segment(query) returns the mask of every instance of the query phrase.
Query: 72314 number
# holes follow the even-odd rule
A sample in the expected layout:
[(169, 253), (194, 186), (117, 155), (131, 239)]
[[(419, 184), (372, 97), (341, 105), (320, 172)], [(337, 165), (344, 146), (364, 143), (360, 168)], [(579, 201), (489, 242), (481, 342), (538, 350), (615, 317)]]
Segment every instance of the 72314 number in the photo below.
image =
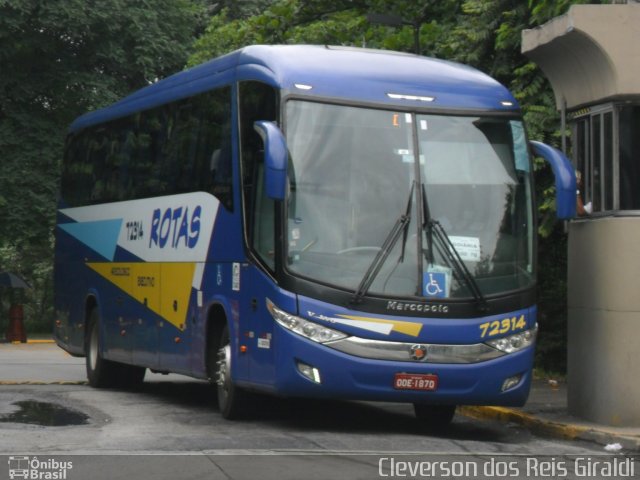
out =
[(525, 316), (521, 315), (520, 317), (513, 317), (484, 323), (479, 326), (481, 333), (481, 338), (490, 337), (523, 330), (526, 328), (526, 323)]

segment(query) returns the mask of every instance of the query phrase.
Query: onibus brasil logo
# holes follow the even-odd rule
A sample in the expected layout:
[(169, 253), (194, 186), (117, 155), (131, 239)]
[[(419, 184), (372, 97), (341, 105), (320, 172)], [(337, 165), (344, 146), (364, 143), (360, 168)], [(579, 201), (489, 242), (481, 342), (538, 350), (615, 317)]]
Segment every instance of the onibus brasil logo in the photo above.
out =
[(59, 461), (49, 458), (45, 460), (40, 460), (36, 457), (22, 456), (10, 456), (8, 460), (9, 472), (9, 476), (12, 480), (18, 478), (38, 480), (67, 480), (67, 471), (73, 468), (72, 461)]

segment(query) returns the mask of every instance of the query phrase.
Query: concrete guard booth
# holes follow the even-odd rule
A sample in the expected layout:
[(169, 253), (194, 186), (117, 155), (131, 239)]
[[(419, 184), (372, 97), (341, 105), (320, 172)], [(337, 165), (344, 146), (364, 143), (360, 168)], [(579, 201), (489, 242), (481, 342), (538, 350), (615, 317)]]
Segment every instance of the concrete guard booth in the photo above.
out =
[(568, 405), (571, 414), (599, 423), (616, 426), (640, 426), (640, 3), (607, 5), (573, 5), (567, 14), (556, 18), (541, 27), (523, 32), (522, 52), (540, 67), (552, 84), (557, 106), (571, 131), (569, 152), (576, 169), (582, 174), (583, 184), (578, 193), (586, 204), (591, 203), (592, 213), (569, 222), (568, 265)]

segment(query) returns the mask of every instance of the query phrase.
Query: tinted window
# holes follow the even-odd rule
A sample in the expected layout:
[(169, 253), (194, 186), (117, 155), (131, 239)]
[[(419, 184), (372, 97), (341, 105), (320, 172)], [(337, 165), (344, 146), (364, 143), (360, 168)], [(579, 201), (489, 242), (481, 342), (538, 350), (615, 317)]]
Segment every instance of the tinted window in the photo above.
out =
[(640, 106), (622, 107), (620, 114), (620, 142), (619, 146), (620, 166), (620, 173), (619, 177), (620, 185), (620, 209), (640, 210)]
[(101, 203), (197, 191), (209, 192), (216, 196), (227, 209), (232, 210), (231, 99), (228, 87), (149, 110), (87, 130), (70, 139), (66, 153), (62, 184), (62, 197), (69, 206)]
[(275, 121), (277, 113), (277, 100), (276, 91), (270, 86), (256, 82), (241, 82), (240, 87), (240, 129), (243, 187), (243, 192), (246, 216), (245, 223), (249, 243), (254, 250), (270, 268), (274, 268), (275, 260), (274, 211), (274, 202), (266, 196), (263, 188), (264, 176), (264, 152), (263, 141), (254, 128), (254, 122), (260, 120)]

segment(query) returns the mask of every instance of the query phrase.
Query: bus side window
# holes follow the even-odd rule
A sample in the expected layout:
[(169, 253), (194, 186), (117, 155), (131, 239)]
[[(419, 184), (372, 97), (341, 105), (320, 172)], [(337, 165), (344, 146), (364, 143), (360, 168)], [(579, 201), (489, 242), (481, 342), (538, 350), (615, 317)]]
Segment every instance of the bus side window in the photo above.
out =
[(214, 194), (228, 211), (233, 209), (231, 132), (231, 88), (227, 86), (144, 111), (95, 127), (69, 139), (66, 148), (62, 192), (63, 201), (70, 205), (95, 204), (199, 191)]
[(245, 223), (249, 245), (269, 268), (275, 269), (275, 202), (267, 197), (265, 191), (263, 183), (264, 157), (264, 147), (263, 142), (259, 135), (254, 129), (254, 122), (259, 120), (276, 121), (277, 117), (277, 100), (276, 91), (271, 87), (265, 84), (257, 82), (241, 82), (239, 87), (240, 101), (240, 131), (243, 196), (246, 214)]
[(173, 193), (175, 175), (166, 161), (168, 157), (166, 149), (172, 124), (171, 107), (165, 106), (142, 112), (136, 120), (136, 147), (135, 160), (131, 163), (135, 165), (136, 187), (136, 193), (131, 198), (144, 198), (161, 195), (165, 195)]
[(91, 203), (95, 204), (104, 203), (110, 201), (116, 184), (117, 174), (107, 163), (107, 156), (109, 148), (109, 140), (108, 133), (106, 128), (92, 130), (89, 135), (88, 154), (91, 162), (96, 173), (97, 179), (91, 193)]
[(231, 90), (228, 86), (221, 89), (205, 94), (199, 103), (201, 111), (195, 170), (200, 183), (203, 190), (211, 193), (219, 199), (222, 205), (231, 211), (233, 210), (231, 128)]
[(204, 191), (215, 195), (223, 206), (229, 210), (233, 209), (231, 138), (231, 91), (229, 87), (225, 87), (190, 98), (178, 104), (172, 116), (172, 126), (167, 142), (166, 153), (168, 165), (175, 183), (174, 192), (181, 193), (195, 191)]

